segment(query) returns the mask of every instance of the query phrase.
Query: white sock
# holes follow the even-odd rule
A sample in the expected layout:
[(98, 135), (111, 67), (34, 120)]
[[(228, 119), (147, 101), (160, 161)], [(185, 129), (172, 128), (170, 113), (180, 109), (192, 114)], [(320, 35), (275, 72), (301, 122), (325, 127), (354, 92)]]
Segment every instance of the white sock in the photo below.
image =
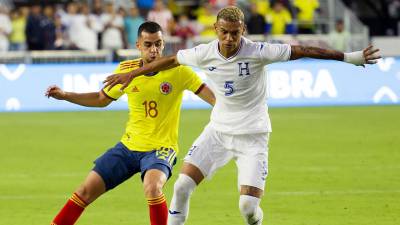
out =
[(247, 225), (260, 225), (262, 224), (263, 214), (262, 209), (259, 207), (260, 199), (252, 196), (246, 195), (240, 195), (239, 204), (239, 208), (241, 213), (244, 218)]
[(189, 204), (190, 196), (194, 189), (195, 189), (196, 185), (195, 181), (190, 177), (184, 174), (180, 174), (177, 180), (174, 185), (174, 191), (169, 210), (168, 221), (168, 225), (183, 225), (188, 217), (189, 209)]

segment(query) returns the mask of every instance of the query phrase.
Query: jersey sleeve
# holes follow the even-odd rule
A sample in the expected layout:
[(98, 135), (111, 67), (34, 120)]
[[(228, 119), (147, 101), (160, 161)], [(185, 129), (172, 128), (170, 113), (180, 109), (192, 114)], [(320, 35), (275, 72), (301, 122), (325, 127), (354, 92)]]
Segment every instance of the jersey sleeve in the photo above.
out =
[(179, 63), (179, 64), (184, 65), (196, 67), (199, 67), (197, 57), (199, 49), (198, 47), (193, 47), (195, 48), (179, 50), (177, 53), (177, 59)]
[(181, 66), (180, 71), (181, 76), (182, 78), (183, 88), (187, 90), (189, 90), (196, 94), (198, 94), (204, 86), (205, 85), (198, 75), (193, 71), (193, 69), (187, 66)]
[(290, 59), (291, 51), (291, 46), (288, 44), (271, 44), (267, 43), (263, 42), (265, 43), (260, 43), (258, 47), (260, 52), (260, 57), (262, 61), (266, 64), (282, 61), (287, 61)]
[[(124, 93), (125, 92), (121, 92), (120, 89), (122, 86), (122, 84), (117, 84), (111, 90), (107, 90), (110, 88), (108, 87), (106, 87), (102, 89), (102, 92), (108, 97), (114, 100), (116, 100), (121, 97)], [(117, 73), (121, 73), (121, 65), (120, 63), (116, 69), (115, 69), (113, 73), (115, 74)]]

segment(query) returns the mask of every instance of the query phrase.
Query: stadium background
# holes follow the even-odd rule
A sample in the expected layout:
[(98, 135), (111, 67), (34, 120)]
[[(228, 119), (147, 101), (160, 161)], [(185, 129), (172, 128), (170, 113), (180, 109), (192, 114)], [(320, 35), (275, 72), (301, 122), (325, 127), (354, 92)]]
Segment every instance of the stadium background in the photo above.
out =
[[(399, 119), (400, 83), (399, 34), (400, 2), (396, 0), (336, 1), (330, 0), (308, 1), (239, 1), (177, 1), (166, 1), (166, 9), (174, 16), (166, 26), (166, 54), (214, 39), (206, 29), (215, 18), (215, 11), (227, 4), (236, 4), (244, 10), (252, 31), (247, 36), (253, 40), (330, 47), (345, 51), (358, 50), (372, 43), (381, 49), (384, 58), (376, 65), (363, 68), (336, 62), (304, 60), (275, 64), (268, 67), (270, 111), (274, 130), (270, 146), (270, 175), (267, 182), (267, 191), (262, 203), (265, 212), (266, 224), (373, 224), (392, 225), (399, 224), (400, 198), (400, 144)], [(137, 12), (145, 19), (152, 1), (79, 1), (12, 1), (2, 0), (0, 14), (0, 64), (0, 140), (2, 144), (0, 152), (0, 224), (47, 224), (92, 167), (91, 161), (120, 139), (127, 118), (126, 105), (123, 99), (103, 109), (86, 108), (45, 98), (44, 92), (48, 85), (54, 84), (71, 91), (83, 92), (100, 90), (104, 77), (111, 73), (119, 61), (137, 57), (139, 53), (133, 48), (130, 31), (134, 31), (141, 20), (129, 14)], [(230, 163), (196, 191), (193, 197), (188, 225), (221, 224), (243, 224), (237, 206), (236, 170), (234, 164)], [(147, 211), (140, 182), (137, 176), (103, 197), (87, 209), (78, 224), (147, 224)], [(184, 98), (180, 135), (181, 158), (207, 122), (211, 109), (192, 95), (186, 94)], [(170, 200), (174, 180), (182, 162), (180, 160), (170, 181), (166, 186), (166, 193)], [(121, 37), (120, 46), (111, 46), (105, 41), (110, 33)], [(112, 6), (117, 11), (113, 25), (105, 26), (111, 16), (105, 11)], [(44, 10), (29, 22), (29, 14), (35, 8)], [(341, 20), (344, 27), (344, 32), (334, 31)], [(80, 43), (98, 43), (88, 49)], [(301, 17), (305, 14), (312, 15), (309, 21)], [(277, 28), (274, 21), (286, 21)], [(306, 4), (318, 2), (318, 7)], [(25, 34), (28, 24), (33, 27)], [(36, 37), (40, 42), (29, 40)], [(204, 74), (198, 73), (205, 80)]]

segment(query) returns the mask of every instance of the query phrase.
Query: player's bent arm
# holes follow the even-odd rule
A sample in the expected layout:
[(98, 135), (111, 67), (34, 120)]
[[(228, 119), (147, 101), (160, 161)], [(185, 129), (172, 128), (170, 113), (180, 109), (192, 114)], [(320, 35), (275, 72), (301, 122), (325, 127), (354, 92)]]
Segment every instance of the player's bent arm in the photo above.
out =
[(98, 92), (84, 93), (66, 92), (65, 100), (78, 105), (89, 107), (104, 107), (110, 104), (113, 100), (107, 96), (101, 91)]
[(207, 85), (203, 84), (202, 88), (196, 93), (200, 98), (208, 103), (213, 106), (215, 105), (215, 101), (216, 101), (214, 93), (209, 89)]
[(291, 48), (291, 53), (290, 60), (293, 60), (306, 57), (318, 59), (337, 60), (342, 61), (356, 65), (375, 64), (377, 59), (382, 57), (378, 55), (379, 49), (374, 49), (373, 46), (370, 46), (361, 51), (346, 53), (334, 50), (308, 46), (300, 46), (292, 45)]
[(154, 72), (162, 71), (176, 67), (180, 65), (175, 54), (170, 56), (162, 57), (150, 63), (146, 64), (139, 68), (130, 72), (126, 73), (115, 74), (108, 76), (104, 82), (103, 82), (108, 89), (109, 90), (113, 87), (118, 84), (123, 84), (121, 88), (121, 90), (122, 90), (127, 87), (132, 80), (134, 78), (138, 76)]
[(102, 107), (106, 106), (111, 103), (113, 99), (105, 95), (102, 91), (100, 92), (84, 93), (66, 92), (62, 90), (62, 89), (55, 85), (53, 85), (48, 87), (46, 91), (45, 96), (49, 98), (51, 97), (59, 100), (63, 100), (68, 101), (72, 103), (84, 106), (93, 107)]

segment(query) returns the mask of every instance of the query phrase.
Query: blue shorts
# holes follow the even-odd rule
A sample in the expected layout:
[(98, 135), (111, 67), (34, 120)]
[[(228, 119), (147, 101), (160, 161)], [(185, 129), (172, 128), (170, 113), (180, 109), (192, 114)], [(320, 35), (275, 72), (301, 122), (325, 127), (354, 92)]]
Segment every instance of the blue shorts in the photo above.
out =
[(176, 152), (170, 148), (162, 148), (158, 150), (154, 150), (147, 152), (131, 151), (123, 143), (118, 143), (94, 161), (95, 165), (93, 171), (97, 172), (102, 178), (104, 180), (106, 187), (106, 191), (114, 188), (135, 174), (141, 172), (142, 181), (147, 170), (152, 169), (157, 169), (165, 173), (168, 179), (172, 174), (172, 168), (176, 161)]

